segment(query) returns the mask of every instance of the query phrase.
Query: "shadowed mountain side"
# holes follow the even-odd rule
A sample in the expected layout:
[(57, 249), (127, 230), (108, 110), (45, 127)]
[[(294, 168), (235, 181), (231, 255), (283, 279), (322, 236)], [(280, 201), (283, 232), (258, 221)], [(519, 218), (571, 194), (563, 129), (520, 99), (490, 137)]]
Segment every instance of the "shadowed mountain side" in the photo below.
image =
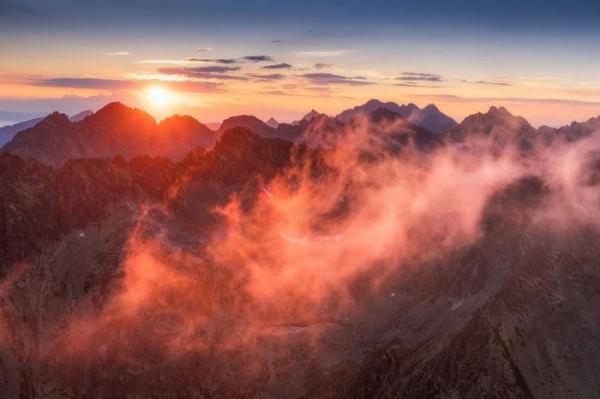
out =
[[(46, 117), (41, 117), (17, 123), (12, 125), (6, 126), (0, 128), (0, 148), (10, 141), (16, 134), (22, 131), (33, 127), (43, 120)], [(70, 116), (69, 119), (73, 122), (77, 122), (83, 119), (87, 116), (92, 114), (94, 112), (86, 110), (74, 115)]]
[(512, 115), (506, 108), (491, 106), (487, 113), (478, 113), (469, 116), (459, 124), (451, 128), (443, 134), (446, 140), (453, 143), (462, 143), (468, 141), (481, 143), (500, 151), (506, 148), (513, 148), (523, 152), (530, 152), (535, 143), (541, 142), (541, 136), (538, 131), (531, 126), (523, 117)]
[(70, 159), (87, 158), (97, 158), (110, 159), (118, 154), (128, 158), (140, 155), (163, 156), (179, 159), (197, 146), (208, 146), (214, 143), (215, 135), (212, 131), (192, 118), (175, 116), (165, 120), (158, 125), (150, 115), (140, 110), (127, 107), (119, 103), (112, 103), (77, 122), (71, 122), (67, 116), (56, 112), (50, 115), (33, 127), (20, 132), (2, 148), (2, 152), (9, 152), (23, 158), (35, 159), (49, 166), (60, 166)]
[[(226, 201), (233, 192), (240, 192), (244, 188), (255, 195), (261, 184), (269, 180), (289, 166), (293, 159), (299, 160), (308, 155), (306, 148), (278, 139), (263, 139), (245, 128), (234, 128), (225, 132), (212, 150), (205, 151), (200, 147), (176, 163), (164, 157), (138, 156), (128, 161), (120, 155), (110, 161), (99, 159), (87, 159), (69, 160), (56, 170), (33, 160), (24, 160), (9, 153), (0, 154), (0, 204), (2, 208), (0, 228), (0, 266), (5, 267), (11, 262), (24, 260), (67, 232), (103, 218), (111, 207), (127, 203), (140, 204), (164, 201), (186, 223), (206, 224), (215, 220), (211, 212), (213, 207)], [(172, 117), (167, 124), (173, 123)]]
[(378, 109), (383, 108), (398, 114), (402, 116), (412, 123), (435, 133), (443, 132), (457, 124), (454, 120), (441, 112), (435, 105), (431, 104), (422, 109), (412, 103), (405, 105), (399, 105), (393, 102), (384, 103), (375, 99), (373, 99), (364, 104), (344, 111), (335, 117), (342, 122), (346, 122), (362, 114), (368, 114)]

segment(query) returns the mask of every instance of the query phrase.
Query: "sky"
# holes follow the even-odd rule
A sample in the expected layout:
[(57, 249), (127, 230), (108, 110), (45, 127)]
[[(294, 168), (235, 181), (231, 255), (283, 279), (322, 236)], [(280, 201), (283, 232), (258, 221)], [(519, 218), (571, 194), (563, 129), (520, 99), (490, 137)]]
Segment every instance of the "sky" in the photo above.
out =
[(0, 111), (34, 114), (56, 110), (72, 114), (88, 108), (94, 110), (115, 99), (146, 110), (159, 119), (175, 113), (192, 115), (203, 122), (218, 122), (230, 115), (252, 114), (264, 119), (273, 116), (280, 121), (292, 121), (313, 109), (333, 115), (372, 98), (424, 106), (432, 102), (458, 122), (471, 113), (486, 111), (491, 105), (504, 105), (512, 112), (526, 117), (532, 124), (557, 126), (600, 115), (600, 1), (515, 1), (489, 2), (470, 0), (416, 2), (412, 0), (281, 1), (103, 0), (0, 0)]

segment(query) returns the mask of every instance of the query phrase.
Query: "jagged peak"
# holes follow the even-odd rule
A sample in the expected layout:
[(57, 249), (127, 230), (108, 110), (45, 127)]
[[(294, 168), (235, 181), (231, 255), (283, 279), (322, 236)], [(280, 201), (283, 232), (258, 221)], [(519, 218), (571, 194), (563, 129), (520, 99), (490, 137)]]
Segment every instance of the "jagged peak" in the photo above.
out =
[(313, 109), (305, 115), (303, 116), (302, 120), (307, 121), (309, 121), (314, 118), (325, 114), (320, 113), (314, 109)]
[[(381, 101), (377, 99), (371, 99), (367, 101), (363, 106), (372, 105), (381, 105), (385, 104)], [(359, 107), (361, 106), (356, 106)]]
[(438, 107), (434, 104), (432, 103), (427, 105), (422, 109), (425, 111), (431, 111), (440, 112)]
[(67, 125), (71, 124), (71, 122), (69, 118), (66, 114), (58, 112), (59, 111), (54, 111), (42, 120), (39, 124), (43, 124), (48, 125), (48, 124), (55, 125)]
[(486, 114), (492, 116), (513, 117), (515, 116), (512, 114), (503, 106), (495, 107), (497, 106), (491, 106)]
[(277, 128), (278, 127), (280, 123), (273, 117), (270, 117), (265, 123), (269, 126), (273, 128)]

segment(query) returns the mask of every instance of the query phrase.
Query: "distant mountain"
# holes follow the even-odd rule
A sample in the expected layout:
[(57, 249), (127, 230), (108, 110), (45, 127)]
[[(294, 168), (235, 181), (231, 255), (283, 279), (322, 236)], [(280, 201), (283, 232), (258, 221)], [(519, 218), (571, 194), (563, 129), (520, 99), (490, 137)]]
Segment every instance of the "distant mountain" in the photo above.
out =
[(40, 117), (11, 125), (2, 127), (0, 129), (0, 148), (10, 141), (17, 133), (24, 130), (32, 127), (44, 119), (44, 117)]
[(270, 127), (276, 129), (278, 127), (279, 123), (277, 120), (272, 117), (270, 119), (266, 121), (266, 124)]
[(223, 132), (229, 129), (237, 127), (241, 127), (246, 128), (262, 137), (272, 137), (275, 130), (257, 117), (250, 115), (240, 115), (227, 118), (222, 123), (219, 129), (220, 132)]
[(72, 122), (66, 115), (55, 112), (32, 127), (20, 132), (0, 150), (2, 152), (8, 152), (24, 158), (32, 158), (50, 166), (60, 166), (70, 159), (87, 158), (102, 158), (109, 159), (117, 155), (129, 158), (139, 155), (161, 155), (179, 159), (195, 147), (211, 145), (215, 139), (215, 133), (191, 117), (172, 117), (158, 125), (150, 115), (138, 109), (130, 108), (120, 103), (110, 103), (105, 107), (77, 122)]
[(405, 105), (399, 105), (393, 102), (386, 102), (386, 103), (373, 99), (364, 104), (344, 111), (335, 117), (342, 122), (346, 122), (362, 114), (368, 114), (380, 108), (385, 108), (402, 116), (412, 123), (435, 133), (440, 133), (457, 124), (454, 120), (441, 112), (435, 105), (431, 104), (422, 109), (412, 103)]
[(450, 141), (455, 142), (463, 142), (469, 138), (486, 137), (485, 143), (492, 144), (498, 149), (513, 145), (522, 150), (529, 150), (532, 146), (539, 138), (538, 132), (522, 117), (512, 115), (506, 108), (491, 106), (487, 113), (478, 113), (471, 115), (466, 118), (459, 124), (450, 129), (445, 133)]
[(90, 110), (85, 110), (69, 117), (70, 121), (73, 122), (77, 122), (82, 120), (86, 117), (94, 113)]
[[(40, 122), (45, 118), (43, 117), (39, 117), (0, 128), (0, 148), (10, 141), (18, 132), (25, 130), (34, 126)], [(71, 116), (69, 118), (72, 122), (76, 122), (82, 120), (87, 116), (88, 116), (94, 113), (90, 110), (86, 110)]]
[[(425, 146), (432, 141), (434, 134), (430, 131), (411, 122), (402, 115), (382, 106), (371, 111), (371, 107), (366, 107), (370, 110), (364, 114), (367, 118), (368, 124), (362, 125), (358, 113), (344, 123), (337, 118), (328, 116), (313, 110), (300, 120), (292, 123), (279, 123), (275, 129), (254, 116), (244, 115), (228, 118), (222, 124), (219, 130), (222, 132), (235, 127), (245, 128), (264, 138), (278, 138), (314, 147), (332, 147), (338, 145), (360, 145), (351, 141), (366, 139), (377, 141), (389, 150), (397, 151), (406, 144), (411, 143), (419, 147)], [(363, 131), (367, 135), (359, 138), (354, 134)]]
[(590, 136), (592, 133), (600, 131), (600, 117), (593, 117), (584, 122), (577, 122), (575, 121), (568, 125), (566, 125), (556, 129), (542, 125), (538, 130), (548, 138), (563, 138), (570, 142), (576, 141), (582, 138)]
[(367, 138), (372, 141), (378, 141), (384, 146), (379, 147), (387, 151), (397, 152), (406, 146), (411, 146), (418, 149), (425, 150), (441, 144), (441, 136), (411, 122), (406, 118), (398, 113), (382, 107), (371, 112), (366, 115), (368, 123), (365, 125), (363, 119), (357, 115), (354, 119), (350, 120), (346, 125), (349, 130), (361, 131), (365, 129), (368, 134)]
[(302, 123), (303, 122), (308, 122), (312, 120), (314, 118), (323, 115), (328, 116), (325, 114), (319, 113), (319, 112), (313, 109), (312, 109), (299, 120), (296, 120), (291, 123), (293, 125), (297, 125)]

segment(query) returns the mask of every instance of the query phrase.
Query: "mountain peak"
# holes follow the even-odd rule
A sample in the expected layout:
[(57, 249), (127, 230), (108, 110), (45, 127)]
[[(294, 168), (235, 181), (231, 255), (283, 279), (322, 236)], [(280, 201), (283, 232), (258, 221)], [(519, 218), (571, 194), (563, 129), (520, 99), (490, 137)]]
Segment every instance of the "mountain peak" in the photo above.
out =
[(498, 117), (513, 117), (513, 116), (505, 107), (501, 106), (497, 107), (495, 106), (491, 106), (486, 114), (486, 115)]
[(275, 129), (279, 126), (279, 122), (273, 117), (271, 117), (266, 121), (266, 125), (270, 127)]
[(200, 122), (193, 117), (188, 115), (179, 115), (175, 114), (162, 120), (159, 124), (161, 126), (173, 126), (177, 127), (183, 125), (183, 126), (194, 127), (202, 125)]
[(457, 124), (454, 120), (441, 112), (435, 105), (431, 104), (421, 110), (416, 104), (412, 103), (401, 105), (390, 101), (385, 103), (376, 99), (371, 99), (364, 104), (344, 111), (337, 115), (337, 119), (342, 122), (346, 122), (354, 118), (357, 114), (364, 113), (368, 114), (378, 110), (379, 108), (383, 108), (400, 115), (416, 125), (424, 128), (430, 131), (439, 133)]
[(40, 122), (40, 124), (60, 126), (67, 125), (71, 123), (69, 117), (65, 114), (56, 111), (50, 114)]
[(85, 110), (70, 116), (69, 118), (71, 122), (78, 122), (84, 119), (88, 116), (94, 113), (93, 112), (92, 110)]
[(133, 110), (133, 109), (120, 102), (116, 101), (114, 102), (109, 103), (96, 112), (96, 114), (111, 113), (109, 114), (122, 113), (127, 112)]
[(383, 102), (377, 99), (371, 99), (367, 101), (363, 106), (368, 106), (366, 107), (373, 106), (383, 106), (384, 104)]
[(156, 121), (151, 115), (140, 109), (129, 107), (120, 102), (111, 102), (96, 112), (85, 119), (85, 121), (92, 122), (98, 122), (107, 123), (111, 125), (118, 125), (127, 124), (127, 128), (132, 128), (134, 124), (139, 128), (149, 128), (156, 125)]
[(322, 114), (316, 111), (317, 110), (312, 109), (310, 112), (305, 115), (302, 119), (304, 121), (309, 121), (316, 117), (320, 116)]
[(264, 122), (260, 119), (252, 115), (240, 115), (234, 116), (228, 118), (223, 121), (218, 131), (225, 131), (232, 128), (241, 127), (246, 128), (262, 137), (267, 137), (272, 135), (274, 129), (269, 126)]

